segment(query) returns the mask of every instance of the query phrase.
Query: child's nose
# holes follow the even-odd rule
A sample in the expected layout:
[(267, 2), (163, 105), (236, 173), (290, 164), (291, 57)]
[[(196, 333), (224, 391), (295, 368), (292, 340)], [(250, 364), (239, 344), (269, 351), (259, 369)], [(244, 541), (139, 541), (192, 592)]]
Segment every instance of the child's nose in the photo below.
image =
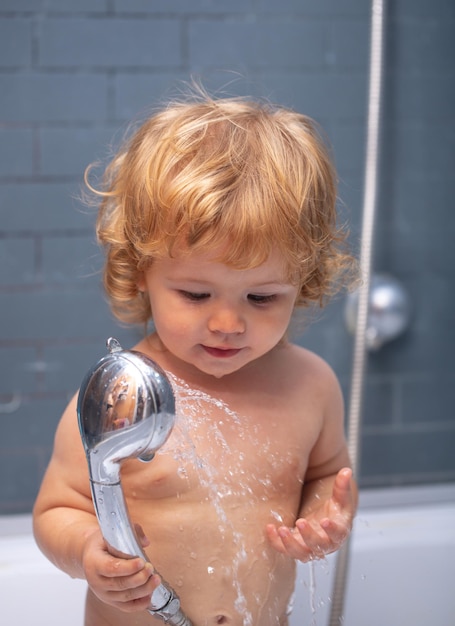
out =
[(242, 316), (235, 309), (228, 307), (221, 307), (213, 311), (209, 319), (208, 325), (209, 331), (225, 334), (240, 334), (245, 332), (245, 322)]

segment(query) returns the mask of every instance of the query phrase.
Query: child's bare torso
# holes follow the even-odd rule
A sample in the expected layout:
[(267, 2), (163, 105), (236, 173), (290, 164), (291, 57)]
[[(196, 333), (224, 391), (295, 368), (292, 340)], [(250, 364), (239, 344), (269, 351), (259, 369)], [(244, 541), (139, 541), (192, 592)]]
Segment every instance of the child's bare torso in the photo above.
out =
[[(180, 596), (182, 608), (195, 626), (284, 626), (287, 622), (286, 613), (293, 589), (295, 562), (271, 548), (264, 533), (267, 523), (293, 525), (300, 505), (301, 491), (309, 453), (317, 435), (317, 425), (304, 431), (305, 406), (297, 407), (297, 396), (287, 397), (277, 390), (266, 393), (268, 400), (256, 402), (254, 390), (236, 403), (235, 410), (210, 395), (190, 389), (177, 378), (173, 382), (177, 392), (177, 420), (170, 438), (149, 464), (133, 461), (126, 463), (122, 471), (122, 483), (132, 520), (141, 524), (150, 542), (146, 551), (155, 568)], [(142, 626), (164, 623), (147, 613), (122, 613), (100, 602), (89, 592), (86, 611), (86, 626)]]

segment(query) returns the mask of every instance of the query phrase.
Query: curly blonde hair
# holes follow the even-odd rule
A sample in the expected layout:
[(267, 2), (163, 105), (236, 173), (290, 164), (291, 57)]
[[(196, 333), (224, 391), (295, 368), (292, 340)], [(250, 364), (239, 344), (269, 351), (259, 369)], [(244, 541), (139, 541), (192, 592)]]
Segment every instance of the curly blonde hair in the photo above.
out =
[(288, 268), (290, 278), (300, 289), (296, 304), (303, 306), (316, 302), (322, 305), (341, 283), (340, 279), (352, 266), (353, 260), (345, 247), (347, 232), (337, 223), (336, 204), (336, 177), (329, 154), (314, 122), (306, 116), (281, 107), (237, 98), (214, 99), (206, 96), (183, 102), (174, 102), (145, 121), (121, 149), (105, 170), (102, 187), (95, 192), (101, 199), (96, 228), (98, 240), (105, 249), (104, 283), (113, 313), (124, 323), (146, 323), (152, 316), (148, 301), (137, 289), (141, 272), (159, 256), (192, 251), (223, 250), (220, 261), (238, 269), (256, 267), (267, 259), (273, 249), (281, 252)]

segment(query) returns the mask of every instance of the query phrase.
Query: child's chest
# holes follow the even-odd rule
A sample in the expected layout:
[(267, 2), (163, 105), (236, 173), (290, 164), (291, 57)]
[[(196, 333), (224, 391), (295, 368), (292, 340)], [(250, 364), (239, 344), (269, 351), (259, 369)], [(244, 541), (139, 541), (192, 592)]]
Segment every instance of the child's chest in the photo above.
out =
[(187, 502), (218, 498), (251, 503), (273, 499), (279, 494), (283, 496), (300, 492), (310, 452), (318, 435), (311, 419), (306, 419), (304, 406), (302, 411), (288, 407), (280, 411), (276, 406), (247, 407), (248, 413), (234, 412), (226, 404), (202, 393), (188, 390), (177, 395), (177, 415), (174, 428), (169, 438), (150, 463), (144, 464), (136, 461), (124, 467), (124, 481), (129, 493), (141, 500), (158, 500), (177, 497)]

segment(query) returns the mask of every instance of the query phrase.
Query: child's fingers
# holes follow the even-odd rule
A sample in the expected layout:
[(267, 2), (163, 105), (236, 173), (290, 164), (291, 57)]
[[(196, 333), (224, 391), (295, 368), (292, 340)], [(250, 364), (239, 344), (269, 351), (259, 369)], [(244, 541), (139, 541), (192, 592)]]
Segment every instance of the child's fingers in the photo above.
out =
[(153, 570), (153, 568), (150, 563), (139, 557), (135, 558), (119, 558), (109, 555), (104, 562), (102, 567), (99, 572), (102, 577), (110, 579), (115, 579), (128, 578), (133, 576), (139, 574), (143, 577), (149, 578)]
[(308, 520), (304, 519), (300, 519), (296, 521), (296, 527), (304, 543), (310, 552), (313, 558), (320, 558), (324, 556), (331, 545), (331, 541), (324, 529), (321, 526), (319, 531), (310, 524)]
[(321, 526), (324, 530), (329, 540), (331, 546), (332, 546), (329, 552), (331, 552), (339, 548), (348, 536), (350, 531), (350, 526), (343, 522), (337, 522), (334, 520), (328, 518), (321, 521)]
[(276, 530), (279, 536), (285, 549), (285, 553), (295, 559), (306, 561), (310, 557), (312, 550), (296, 538), (298, 537), (287, 527), (280, 527)]
[(303, 562), (324, 557), (326, 553), (332, 551), (331, 546), (331, 541), (325, 533), (317, 534), (306, 520), (300, 519), (297, 524), (297, 531), (293, 531), (286, 527), (279, 527), (278, 529), (272, 525), (269, 525), (267, 532), (270, 542), (275, 549), (281, 553)]
[(284, 526), (277, 528), (271, 523), (267, 528), (267, 535), (272, 546), (279, 552), (304, 562), (315, 559), (323, 558), (340, 547), (350, 532), (350, 520), (339, 514), (339, 519), (325, 518), (319, 523), (315, 524), (306, 519), (297, 519), (294, 531)]
[(343, 468), (338, 473), (333, 484), (332, 495), (333, 500), (342, 508), (354, 509), (352, 489), (351, 483), (352, 475), (352, 470), (349, 468)]
[(106, 591), (115, 593), (126, 601), (139, 598), (151, 593), (155, 587), (160, 583), (160, 577), (155, 574), (151, 565), (147, 563), (147, 567), (140, 572), (130, 576), (118, 577), (105, 579), (105, 587)]
[(267, 525), (267, 532), (269, 540), (273, 548), (279, 552), (300, 560), (307, 560), (309, 550), (305, 548), (305, 546), (300, 545), (293, 536), (291, 530), (286, 527), (280, 527), (278, 530), (273, 524)]
[(270, 543), (274, 549), (283, 554), (286, 554), (286, 550), (280, 537), (278, 534), (277, 529), (274, 524), (268, 524), (266, 528), (266, 532)]
[(124, 612), (130, 612), (147, 609), (150, 604), (150, 598), (155, 588), (160, 584), (161, 580), (157, 574), (152, 574), (144, 583), (136, 586), (131, 587), (127, 586), (132, 583), (132, 580), (126, 580), (122, 582), (119, 578), (117, 582), (126, 585), (126, 588), (107, 591), (107, 598), (111, 603), (115, 605)]

